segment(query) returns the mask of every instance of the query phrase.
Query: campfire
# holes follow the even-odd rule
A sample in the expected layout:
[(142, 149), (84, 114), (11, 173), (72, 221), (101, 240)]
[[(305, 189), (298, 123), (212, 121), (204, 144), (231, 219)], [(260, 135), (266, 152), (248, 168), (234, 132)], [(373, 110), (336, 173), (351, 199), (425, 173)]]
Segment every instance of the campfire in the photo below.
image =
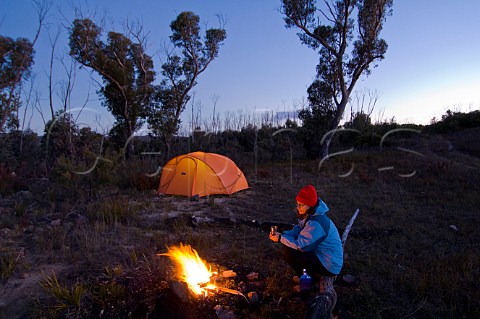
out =
[(214, 293), (216, 291), (222, 291), (228, 293), (242, 296), (249, 301), (241, 292), (214, 284), (212, 281), (217, 275), (206, 262), (201, 259), (196, 250), (189, 245), (185, 245), (180, 242), (179, 246), (174, 246), (168, 247), (168, 252), (159, 255), (167, 256), (171, 259), (176, 267), (176, 273), (178, 280), (186, 283), (190, 291), (196, 295), (202, 295), (206, 296), (210, 293)]
[(190, 290), (192, 292), (197, 295), (207, 295), (209, 291), (217, 289), (215, 285), (210, 283), (211, 277), (215, 274), (211, 271), (211, 267), (206, 264), (199, 256), (196, 250), (189, 245), (183, 245), (181, 242), (179, 246), (173, 246), (168, 248), (168, 252), (160, 255), (168, 256), (174, 263), (176, 267), (176, 274), (179, 280), (185, 282)]

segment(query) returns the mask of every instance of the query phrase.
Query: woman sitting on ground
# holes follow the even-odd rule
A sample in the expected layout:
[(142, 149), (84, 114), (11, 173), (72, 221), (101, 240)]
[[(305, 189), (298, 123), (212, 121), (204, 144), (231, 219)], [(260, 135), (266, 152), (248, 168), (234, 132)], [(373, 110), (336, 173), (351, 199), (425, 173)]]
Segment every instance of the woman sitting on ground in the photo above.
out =
[(314, 283), (319, 283), (321, 277), (327, 276), (335, 276), (340, 273), (343, 263), (343, 252), (342, 243), (337, 229), (335, 225), (326, 214), (329, 210), (327, 206), (322, 200), (318, 198), (317, 193), (313, 185), (308, 185), (301, 189), (296, 198), (297, 204), (296, 208), (297, 212), (298, 224), (291, 229), (282, 233), (276, 232), (270, 234), (271, 241), (282, 243), (282, 253), (283, 257), (299, 277), (303, 274), (304, 268), (311, 277)]

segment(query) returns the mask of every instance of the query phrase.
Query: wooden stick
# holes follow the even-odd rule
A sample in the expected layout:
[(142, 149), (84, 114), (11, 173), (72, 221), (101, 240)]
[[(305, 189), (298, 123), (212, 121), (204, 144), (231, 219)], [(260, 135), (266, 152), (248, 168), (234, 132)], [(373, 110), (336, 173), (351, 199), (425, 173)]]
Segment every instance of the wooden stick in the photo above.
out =
[[(304, 319), (332, 319), (332, 313), (337, 301), (337, 295), (334, 289), (333, 285), (333, 281), (334, 277), (330, 278), (322, 278), (326, 281), (322, 283), (326, 286), (324, 286), (320, 293), (316, 294), (312, 299), (307, 300), (305, 313), (304, 314)], [(344, 248), (348, 235), (355, 220), (360, 210), (357, 208), (354, 213), (346, 227), (341, 239), (342, 243), (342, 247)]]
[(346, 240), (347, 240), (348, 235), (355, 220), (359, 212), (359, 208), (357, 208), (350, 220), (346, 227), (344, 233), (343, 231), (342, 240), (342, 244), (343, 248), (344, 248)]
[(206, 287), (206, 289), (217, 290), (227, 293), (236, 295), (244, 297), (249, 304), (249, 301), (247, 297), (242, 293), (240, 291), (231, 289), (224, 287), (218, 286), (217, 286), (210, 288), (211, 287)]

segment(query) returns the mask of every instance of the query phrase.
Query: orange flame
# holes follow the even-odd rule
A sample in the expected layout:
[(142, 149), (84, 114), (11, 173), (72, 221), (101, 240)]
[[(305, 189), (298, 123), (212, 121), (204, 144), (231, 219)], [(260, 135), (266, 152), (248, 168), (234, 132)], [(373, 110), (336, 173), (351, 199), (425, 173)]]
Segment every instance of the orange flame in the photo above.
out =
[(183, 245), (181, 242), (180, 245), (169, 247), (167, 253), (161, 254), (170, 257), (176, 266), (177, 274), (180, 280), (186, 282), (191, 291), (198, 295), (202, 294), (206, 295), (208, 291), (216, 288), (216, 286), (212, 284), (208, 284), (212, 275), (211, 269), (199, 256), (196, 250), (189, 245)]

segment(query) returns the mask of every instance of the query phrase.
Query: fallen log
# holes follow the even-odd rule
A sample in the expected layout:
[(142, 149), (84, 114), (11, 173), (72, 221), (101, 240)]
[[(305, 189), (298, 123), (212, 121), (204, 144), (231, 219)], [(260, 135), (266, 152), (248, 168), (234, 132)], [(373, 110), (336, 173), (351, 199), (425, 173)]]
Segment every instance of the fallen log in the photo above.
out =
[[(306, 301), (304, 317), (306, 319), (331, 319), (333, 315), (333, 310), (335, 307), (337, 300), (337, 295), (335, 291), (333, 283), (336, 277), (322, 277), (320, 280), (320, 287), (319, 292), (315, 294), (310, 298)], [(346, 227), (342, 235), (342, 247), (345, 248), (345, 244), (349, 233), (354, 222), (359, 213), (359, 209), (357, 208)]]
[(269, 231), (271, 226), (277, 226), (279, 231), (290, 229), (295, 225), (293, 224), (270, 221), (266, 221), (262, 222), (258, 220), (248, 220), (235, 218), (225, 217), (218, 217), (202, 215), (203, 216), (197, 216), (193, 215), (195, 216), (191, 216), (191, 223), (193, 227), (198, 226), (203, 223), (217, 223), (225, 225), (236, 225), (240, 224), (244, 225)]
[(355, 220), (356, 219), (359, 212), (359, 209), (357, 208), (352, 216), (343, 233), (342, 236), (341, 241), (342, 239), (342, 245), (343, 249), (345, 247), (345, 243), (347, 239), (348, 235)]

